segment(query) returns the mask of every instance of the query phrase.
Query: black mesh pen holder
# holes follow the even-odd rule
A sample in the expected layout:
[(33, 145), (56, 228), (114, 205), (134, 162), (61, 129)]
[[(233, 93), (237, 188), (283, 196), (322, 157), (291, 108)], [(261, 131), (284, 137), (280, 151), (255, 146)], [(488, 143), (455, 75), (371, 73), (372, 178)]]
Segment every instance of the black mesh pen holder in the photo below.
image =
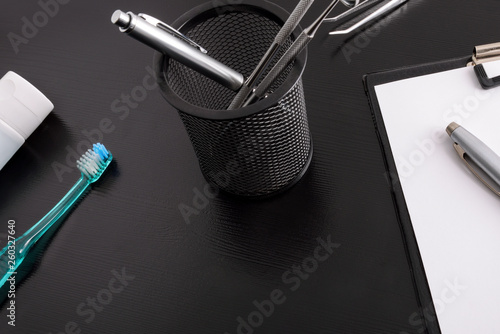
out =
[[(301, 77), (306, 63), (308, 50), (304, 50), (275, 82), (266, 98), (249, 106), (234, 110), (226, 110), (237, 93), (160, 53), (155, 53), (155, 68), (161, 92), (168, 102), (176, 108), (184, 124), (196, 153), (203, 174), (212, 185), (228, 193), (242, 196), (259, 197), (269, 196), (285, 190), (294, 185), (306, 172), (312, 157), (312, 142), (308, 124), (304, 94)], [(215, 6), (213, 2), (195, 8), (178, 19), (172, 26), (207, 50), (210, 56), (248, 77), (265, 53), (289, 14), (280, 7), (266, 1), (253, 1), (249, 0), (227, 5)], [(298, 27), (287, 42), (282, 53), (301, 32)], [(280, 53), (274, 62), (280, 58)]]

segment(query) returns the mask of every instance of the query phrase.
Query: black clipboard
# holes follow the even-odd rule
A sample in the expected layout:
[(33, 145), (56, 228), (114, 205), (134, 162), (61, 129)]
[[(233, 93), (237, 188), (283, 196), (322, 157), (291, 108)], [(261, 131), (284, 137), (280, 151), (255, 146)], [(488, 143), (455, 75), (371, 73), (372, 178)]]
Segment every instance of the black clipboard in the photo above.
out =
[(443, 61), (366, 74), (363, 78), (364, 87), (367, 95), (377, 136), (384, 158), (387, 179), (390, 185), (395, 209), (404, 241), (406, 253), (413, 279), (413, 283), (419, 306), (419, 318), (412, 319), (423, 326), (414, 329), (419, 333), (440, 334), (441, 332), (433, 302), (423, 263), (402, 188), (397, 171), (396, 165), (393, 155), (376, 92), (375, 87), (382, 84), (451, 70), (474, 65), (474, 71), (481, 87), (486, 90), (500, 85), (500, 76), (493, 78), (488, 76), (482, 64), (492, 61), (500, 60), (500, 43), (475, 46), (472, 56), (456, 58)]
[(401, 185), (392, 152), (376, 93), (375, 86), (396, 81), (465, 67), (471, 60), (471, 56), (414, 66), (367, 74), (362, 78), (368, 99), (376, 132), (384, 158), (387, 180), (391, 186), (391, 190), (395, 208), (404, 240), (405, 248), (413, 279), (413, 283), (420, 309), (418, 311), (421, 318), (415, 318), (415, 323), (420, 323), (426, 330), (422, 332), (422, 327), (414, 327), (419, 333), (440, 334), (441, 332), (432, 299), (422, 260)]

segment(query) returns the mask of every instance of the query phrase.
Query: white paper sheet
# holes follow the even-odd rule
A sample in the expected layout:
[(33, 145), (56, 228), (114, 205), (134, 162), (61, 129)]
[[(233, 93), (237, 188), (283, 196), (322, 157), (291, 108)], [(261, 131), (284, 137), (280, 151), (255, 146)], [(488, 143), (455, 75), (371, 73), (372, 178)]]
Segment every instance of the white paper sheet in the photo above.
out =
[(500, 153), (500, 87), (492, 90), (483, 90), (477, 80), (472, 67), (465, 68), (380, 85), (375, 88), (400, 179), (421, 254), (441, 329), (444, 334), (500, 333), (500, 198), (483, 185), (465, 166), (458, 157), (445, 130), (449, 123), (454, 121), (463, 126), (492, 148), (495, 152)]

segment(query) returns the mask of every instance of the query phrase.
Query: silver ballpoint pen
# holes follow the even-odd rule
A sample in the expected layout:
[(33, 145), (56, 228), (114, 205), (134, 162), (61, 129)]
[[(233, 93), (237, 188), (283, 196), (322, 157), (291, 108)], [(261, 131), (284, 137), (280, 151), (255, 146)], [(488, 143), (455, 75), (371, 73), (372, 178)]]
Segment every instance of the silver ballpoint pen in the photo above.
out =
[[(478, 138), (456, 123), (454, 122), (448, 126), (446, 130), (448, 134), (454, 142), (454, 147), (460, 157), (469, 169), (491, 190), (496, 194), (500, 196), (500, 191), (498, 190), (500, 186), (500, 157)], [(482, 174), (486, 174), (495, 183), (497, 187), (495, 187), (485, 180)], [(477, 171), (469, 161), (471, 160), (482, 171)]]
[(160, 21), (148, 15), (142, 14), (136, 15), (131, 12), (126, 13), (118, 10), (113, 13), (111, 20), (112, 23), (120, 27), (120, 31), (149, 46), (156, 50), (165, 54), (185, 65), (232, 90), (237, 91), (241, 88), (244, 82), (244, 76), (236, 71), (207, 55), (204, 49), (179, 32)]

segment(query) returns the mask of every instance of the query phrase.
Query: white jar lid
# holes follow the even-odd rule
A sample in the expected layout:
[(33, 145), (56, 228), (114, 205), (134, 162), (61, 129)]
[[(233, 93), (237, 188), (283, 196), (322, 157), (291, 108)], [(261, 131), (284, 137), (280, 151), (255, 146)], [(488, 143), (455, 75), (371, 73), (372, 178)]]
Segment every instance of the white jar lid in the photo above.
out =
[(26, 140), (35, 130), (41, 123), (49, 113), (53, 110), (54, 106), (47, 97), (44, 96), (39, 90), (26, 80), (14, 72), (10, 71), (0, 80), (0, 120), (2, 120), (15, 130)]

